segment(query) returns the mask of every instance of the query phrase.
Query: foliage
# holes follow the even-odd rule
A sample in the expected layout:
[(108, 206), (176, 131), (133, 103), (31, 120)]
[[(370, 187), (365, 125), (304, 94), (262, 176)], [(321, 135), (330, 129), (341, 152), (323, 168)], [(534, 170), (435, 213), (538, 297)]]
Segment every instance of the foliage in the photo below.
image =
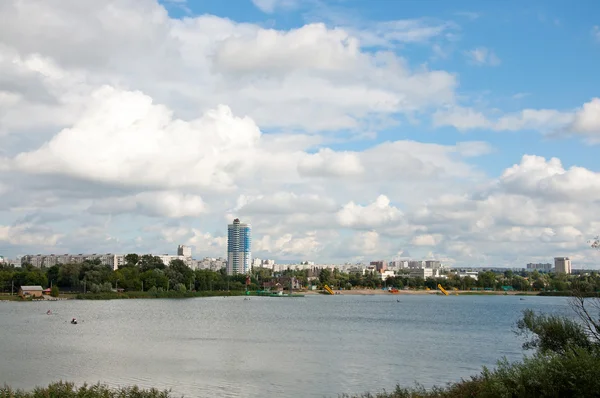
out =
[[(153, 288), (167, 290), (172, 290), (181, 283), (187, 290), (208, 291), (246, 290), (246, 275), (227, 276), (224, 268), (218, 271), (204, 269), (198, 270), (191, 270), (184, 261), (178, 259), (171, 261), (166, 267), (159, 256), (128, 254), (125, 258), (125, 263), (117, 270), (113, 270), (110, 266), (102, 265), (99, 260), (88, 260), (78, 264), (61, 264), (46, 268), (36, 268), (25, 263), (22, 267), (0, 265), (0, 293), (10, 292), (13, 284), (17, 288), (22, 285), (39, 285), (46, 287), (51, 283), (58, 286), (64, 292), (82, 292), (85, 285), (88, 292), (105, 294), (116, 287), (128, 291), (145, 291)], [(248, 290), (262, 289), (264, 283), (280, 278), (295, 277), (302, 286), (316, 285), (322, 287), (325, 283), (335, 289), (370, 288), (374, 289), (386, 287), (420, 289), (428, 288), (435, 289), (439, 283), (444, 289), (473, 290), (498, 290), (505, 286), (511, 286), (518, 291), (541, 291), (546, 295), (569, 295), (576, 290), (591, 297), (600, 291), (600, 274), (596, 272), (584, 275), (561, 275), (527, 271), (495, 273), (490, 271), (480, 272), (477, 280), (469, 277), (460, 277), (453, 273), (448, 273), (445, 278), (410, 278), (404, 269), (385, 281), (373, 272), (360, 273), (356, 272), (344, 273), (337, 269), (308, 270), (285, 270), (275, 273), (270, 269), (258, 267), (253, 270)]]
[(166, 390), (148, 389), (150, 390), (141, 389), (137, 386), (114, 389), (102, 384), (97, 384), (89, 386), (85, 385), (78, 387), (73, 383), (66, 382), (51, 383), (48, 387), (41, 388), (39, 387), (30, 392), (26, 392), (21, 390), (14, 390), (7, 386), (0, 388), (0, 398), (98, 398), (169, 398), (173, 396)]
[(97, 293), (77, 294), (75, 298), (82, 300), (99, 300), (122, 299), (134, 299), (157, 298), (186, 298), (203, 297), (226, 296), (240, 296), (245, 294), (245, 291), (240, 290), (236, 291), (197, 291), (199, 292), (186, 291), (182, 292), (174, 290), (165, 291), (160, 288), (155, 290), (151, 289), (147, 291), (137, 291), (101, 293)]
[(53, 297), (59, 297), (59, 290), (58, 286), (52, 286), (50, 295)]
[(561, 354), (565, 354), (570, 350), (580, 349), (578, 348), (589, 350), (592, 346), (584, 327), (579, 323), (567, 318), (553, 315), (537, 314), (530, 310), (523, 311), (523, 318), (517, 322), (517, 335), (524, 336), (528, 339), (523, 345), (523, 349), (536, 349), (543, 354), (550, 352)]

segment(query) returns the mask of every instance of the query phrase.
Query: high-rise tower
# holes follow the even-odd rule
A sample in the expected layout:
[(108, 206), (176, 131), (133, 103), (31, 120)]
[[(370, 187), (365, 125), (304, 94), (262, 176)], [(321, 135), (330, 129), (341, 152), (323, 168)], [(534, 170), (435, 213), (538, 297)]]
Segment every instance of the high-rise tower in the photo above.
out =
[(228, 250), (227, 275), (244, 274), (250, 273), (251, 268), (251, 224), (240, 223), (240, 220), (236, 218), (233, 223), (228, 225)]

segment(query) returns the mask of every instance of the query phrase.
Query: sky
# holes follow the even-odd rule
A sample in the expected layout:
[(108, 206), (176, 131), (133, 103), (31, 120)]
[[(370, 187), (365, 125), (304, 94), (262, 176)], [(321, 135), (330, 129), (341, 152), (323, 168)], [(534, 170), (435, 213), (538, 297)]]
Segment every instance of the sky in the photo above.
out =
[(252, 256), (284, 262), (344, 263), (385, 259), (437, 259), (450, 266), (524, 267), (529, 262), (552, 262), (555, 256), (570, 256), (574, 268), (600, 268), (600, 251), (590, 248), (589, 240), (600, 233), (600, 2), (581, 0), (576, 8), (564, 1), (535, 1), (239, 0), (3, 0), (0, 4), (0, 255), (9, 258), (36, 253), (175, 253), (178, 244), (191, 245), (195, 258), (226, 256), (226, 225), (237, 217), (253, 226)]

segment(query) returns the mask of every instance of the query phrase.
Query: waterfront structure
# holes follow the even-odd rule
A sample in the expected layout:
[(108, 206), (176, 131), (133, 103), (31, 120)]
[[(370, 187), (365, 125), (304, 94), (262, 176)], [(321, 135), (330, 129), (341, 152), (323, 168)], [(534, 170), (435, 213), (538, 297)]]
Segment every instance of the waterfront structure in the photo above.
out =
[(19, 296), (23, 298), (26, 297), (38, 297), (38, 298), (43, 296), (43, 290), (42, 286), (37, 285), (39, 286), (21, 286), (19, 290)]
[(555, 266), (554, 264), (555, 272), (555, 273), (560, 274), (571, 274), (572, 272), (571, 265), (571, 261), (569, 257), (555, 257), (554, 260)]
[(234, 223), (228, 225), (228, 248), (227, 275), (246, 274), (251, 271), (251, 225), (249, 224), (241, 223), (237, 217), (233, 222)]

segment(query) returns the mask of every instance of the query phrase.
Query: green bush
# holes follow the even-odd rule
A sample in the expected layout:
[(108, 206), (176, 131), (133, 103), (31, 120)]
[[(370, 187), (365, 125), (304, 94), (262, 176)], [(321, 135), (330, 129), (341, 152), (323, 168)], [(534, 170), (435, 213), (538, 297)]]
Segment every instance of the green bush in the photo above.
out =
[(20, 390), (14, 390), (7, 386), (0, 388), (0, 398), (98, 398), (171, 398), (172, 396), (169, 391), (162, 391), (155, 389), (144, 390), (136, 386), (113, 389), (105, 385), (97, 384), (89, 386), (85, 385), (78, 388), (74, 383), (65, 382), (52, 383), (47, 387), (42, 388), (38, 387), (31, 392), (27, 392)]
[(59, 290), (58, 286), (54, 285), (53, 287), (52, 285), (51, 291), (50, 293), (51, 297), (59, 297)]

